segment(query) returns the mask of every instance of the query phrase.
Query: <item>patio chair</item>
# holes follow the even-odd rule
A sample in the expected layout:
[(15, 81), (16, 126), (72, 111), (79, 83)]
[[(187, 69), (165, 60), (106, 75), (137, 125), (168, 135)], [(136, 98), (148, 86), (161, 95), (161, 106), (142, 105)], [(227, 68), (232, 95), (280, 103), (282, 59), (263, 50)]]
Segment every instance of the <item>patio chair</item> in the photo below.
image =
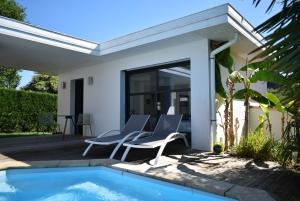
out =
[(51, 129), (53, 133), (58, 133), (60, 130), (60, 125), (56, 122), (53, 114), (49, 113), (42, 113), (38, 115), (37, 130), (38, 134), (41, 129), (44, 134), (45, 129), (47, 130)]
[[(159, 159), (163, 152), (165, 147), (168, 143), (177, 139), (183, 139), (184, 143), (188, 148), (189, 146), (188, 142), (184, 133), (179, 133), (178, 130), (182, 117), (182, 115), (161, 115), (155, 128), (153, 132), (149, 134), (149, 132), (143, 132), (136, 136), (132, 141), (124, 143), (125, 144), (122, 145), (127, 147), (122, 157), (121, 161), (125, 161), (126, 157), (128, 153), (131, 148), (155, 148), (159, 147), (159, 150), (157, 154), (155, 159), (150, 161), (150, 164), (156, 166), (158, 163)], [(142, 140), (138, 138), (143, 137)]]
[(86, 127), (84, 128), (89, 127), (90, 132), (90, 136), (93, 136), (92, 132), (91, 123), (91, 115), (87, 113), (83, 113), (85, 114), (79, 114), (77, 120), (76, 125), (76, 129), (75, 133), (81, 129), (78, 128), (83, 127), (81, 128)]
[[(84, 150), (83, 156), (85, 156), (94, 144), (95, 145), (108, 145), (117, 144), (110, 157), (111, 158), (113, 158), (116, 153), (123, 143), (129, 140), (131, 140), (141, 132), (144, 128), (150, 116), (151, 115), (131, 115), (125, 126), (121, 131), (119, 130), (111, 130), (103, 133), (99, 135), (95, 138), (85, 140), (86, 143), (89, 143), (88, 147)], [(106, 136), (109, 134), (113, 134), (114, 133), (118, 134)]]

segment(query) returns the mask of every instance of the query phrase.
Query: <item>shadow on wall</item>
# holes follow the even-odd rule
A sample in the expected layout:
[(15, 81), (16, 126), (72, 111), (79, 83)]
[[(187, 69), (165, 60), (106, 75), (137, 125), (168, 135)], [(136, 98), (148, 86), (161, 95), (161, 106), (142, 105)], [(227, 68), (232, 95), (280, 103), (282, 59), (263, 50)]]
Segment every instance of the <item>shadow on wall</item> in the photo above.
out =
[[(236, 144), (240, 141), (242, 134), (245, 118), (244, 119), (245, 111), (244, 102), (235, 100), (234, 102), (233, 111), (233, 119), (234, 123), (233, 123), (235, 138), (235, 144)], [(275, 139), (281, 139), (282, 133), (282, 114), (274, 109), (270, 109), (270, 119), (272, 126), (272, 134)], [(259, 115), (263, 114), (263, 113), (260, 107), (254, 103), (251, 103), (250, 109), (249, 112), (249, 129), (250, 131), (254, 131), (260, 123), (258, 121)], [(223, 127), (224, 123), (224, 114), (225, 106), (223, 103), (218, 110), (217, 119), (217, 138), (218, 142), (224, 142), (224, 131)], [(285, 120), (284, 126), (288, 125), (287, 124), (287, 121), (290, 120), (290, 117), (286, 118), (286, 114), (285, 116)], [(265, 133), (269, 134), (269, 132), (265, 125)]]

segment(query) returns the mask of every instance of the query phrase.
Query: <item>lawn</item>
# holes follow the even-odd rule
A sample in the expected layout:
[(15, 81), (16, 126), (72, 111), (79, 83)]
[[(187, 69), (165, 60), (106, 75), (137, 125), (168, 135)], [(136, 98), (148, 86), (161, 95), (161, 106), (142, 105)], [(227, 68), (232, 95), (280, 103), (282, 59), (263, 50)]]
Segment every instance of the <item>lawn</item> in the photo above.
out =
[(46, 135), (44, 136), (52, 135), (52, 133), (50, 133), (44, 132), (46, 133), (40, 132), (17, 132), (15, 133), (0, 133), (0, 138), (4, 138), (19, 137), (35, 136), (41, 136)]

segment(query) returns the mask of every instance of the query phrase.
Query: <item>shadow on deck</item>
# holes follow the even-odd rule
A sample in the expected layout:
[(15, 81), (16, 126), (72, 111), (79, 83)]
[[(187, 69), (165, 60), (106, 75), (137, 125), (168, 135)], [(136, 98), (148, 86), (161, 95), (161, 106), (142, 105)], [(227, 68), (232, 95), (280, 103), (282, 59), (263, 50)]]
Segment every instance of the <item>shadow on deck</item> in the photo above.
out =
[[(82, 154), (85, 149), (87, 145), (84, 141), (86, 139), (81, 136), (66, 136), (64, 141), (60, 135), (54, 135), (52, 136), (26, 137), (4, 138), (0, 140), (0, 153), (10, 158), (21, 161), (60, 160), (76, 160), (91, 159), (108, 158), (115, 146), (94, 146), (87, 155), (88, 156), (83, 157)], [(133, 161), (142, 163), (155, 157), (157, 150), (152, 149), (140, 149), (137, 151), (131, 151), (127, 158), (127, 161)], [(165, 150), (164, 154), (181, 154), (187, 151), (184, 145), (181, 141), (171, 143)], [(120, 159), (124, 151), (124, 148), (120, 148), (115, 158)]]

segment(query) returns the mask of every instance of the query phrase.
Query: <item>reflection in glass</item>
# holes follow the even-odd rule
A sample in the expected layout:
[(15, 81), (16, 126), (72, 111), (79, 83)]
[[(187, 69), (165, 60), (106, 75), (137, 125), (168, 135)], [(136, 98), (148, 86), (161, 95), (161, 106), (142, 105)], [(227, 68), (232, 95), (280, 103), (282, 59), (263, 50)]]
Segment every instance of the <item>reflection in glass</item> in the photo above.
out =
[(132, 114), (151, 114), (150, 123), (150, 129), (153, 129), (158, 119), (161, 114), (183, 114), (182, 123), (180, 127), (180, 132), (190, 132), (190, 122), (191, 118), (190, 103), (190, 65), (188, 61), (184, 63), (179, 63), (172, 65), (168, 65), (168, 68), (159, 68), (147, 69), (143, 71), (130, 72), (128, 77), (129, 88), (128, 93), (129, 91), (128, 117)]
[(168, 90), (188, 89), (190, 88), (190, 69), (189, 69), (182, 67), (174, 67), (172, 68), (165, 69), (161, 69), (160, 68), (158, 78), (159, 76), (159, 91)]
[(139, 93), (152, 92), (156, 90), (156, 72), (144, 72), (140, 73), (136, 73), (131, 75), (129, 79), (130, 89), (130, 93)]
[(160, 103), (161, 107), (160, 114), (167, 114), (172, 115), (177, 114), (181, 114), (183, 115), (181, 129), (182, 132), (190, 132), (190, 122), (191, 118), (190, 103), (190, 93), (189, 91), (185, 91), (183, 92), (172, 92), (162, 93), (158, 94), (158, 102)]

